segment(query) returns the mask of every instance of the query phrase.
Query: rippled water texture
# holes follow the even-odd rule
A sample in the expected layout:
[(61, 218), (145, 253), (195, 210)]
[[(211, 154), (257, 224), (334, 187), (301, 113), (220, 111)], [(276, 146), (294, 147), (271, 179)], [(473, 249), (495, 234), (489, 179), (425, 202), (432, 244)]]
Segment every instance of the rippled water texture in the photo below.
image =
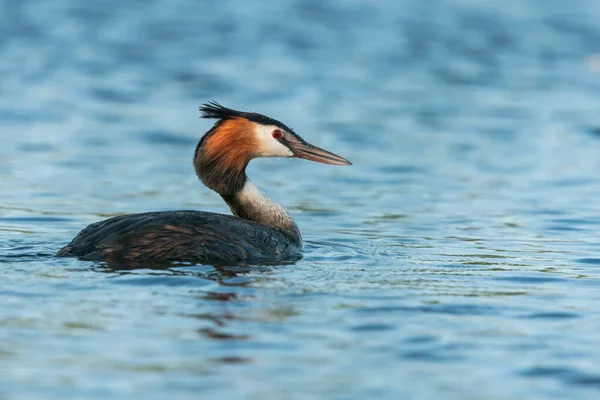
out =
[[(275, 2), (168, 0), (152, 1), (0, 1), (0, 399), (130, 398), (369, 399), (591, 399), (600, 395), (600, 3), (596, 1), (328, 1), (304, 0)], [(88, 223), (113, 215), (167, 209), (198, 209), (228, 213), (219, 197), (199, 184), (190, 164), (195, 144), (212, 123), (198, 118), (197, 106), (210, 99), (231, 107), (265, 113), (290, 125), (308, 140), (354, 161), (353, 167), (333, 167), (300, 160), (257, 160), (248, 171), (254, 182), (293, 212), (306, 240), (303, 260), (287, 265), (213, 267), (181, 265), (166, 269), (131, 269), (53, 257), (54, 253)]]

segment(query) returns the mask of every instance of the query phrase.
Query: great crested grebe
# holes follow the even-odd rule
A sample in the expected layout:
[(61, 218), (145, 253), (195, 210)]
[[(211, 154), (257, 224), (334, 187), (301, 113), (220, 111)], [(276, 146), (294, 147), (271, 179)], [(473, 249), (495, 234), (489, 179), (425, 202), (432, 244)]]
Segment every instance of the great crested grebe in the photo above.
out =
[(124, 215), (91, 224), (84, 229), (66, 246), (59, 251), (57, 256), (73, 256), (88, 260), (103, 261), (188, 261), (196, 262), (276, 259), (297, 254), (302, 249), (302, 238), (297, 226), (289, 213), (281, 206), (269, 198), (251, 183), (245, 171), (250, 160), (257, 157), (296, 157), (318, 162), (337, 165), (352, 165), (346, 159), (307, 143), (292, 130), (281, 122), (260, 114), (233, 110), (209, 101), (200, 108), (202, 118), (209, 118), (218, 120), (210, 130), (201, 138), (195, 150), (194, 165), (197, 174), (204, 184), (219, 194), (229, 206), (234, 216), (192, 210), (153, 212)]

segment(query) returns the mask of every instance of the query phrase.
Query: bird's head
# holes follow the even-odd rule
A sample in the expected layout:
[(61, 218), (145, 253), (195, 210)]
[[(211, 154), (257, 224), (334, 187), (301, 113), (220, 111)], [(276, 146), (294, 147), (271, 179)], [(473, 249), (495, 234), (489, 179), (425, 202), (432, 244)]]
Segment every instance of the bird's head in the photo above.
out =
[(295, 157), (328, 164), (341, 165), (352, 165), (349, 161), (337, 155), (306, 142), (290, 128), (275, 119), (256, 113), (238, 111), (224, 107), (215, 102), (209, 102), (200, 107), (201, 118), (213, 118), (218, 120), (199, 142), (195, 154), (194, 162), (197, 174), (208, 187), (222, 194), (234, 193), (242, 187), (246, 179), (245, 170), (249, 161), (254, 158), (261, 157)]

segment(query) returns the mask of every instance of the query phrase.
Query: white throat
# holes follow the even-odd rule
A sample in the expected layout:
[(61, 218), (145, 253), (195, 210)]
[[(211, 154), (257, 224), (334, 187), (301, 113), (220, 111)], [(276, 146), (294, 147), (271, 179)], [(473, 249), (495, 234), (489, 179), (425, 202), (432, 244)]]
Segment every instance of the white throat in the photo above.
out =
[(233, 214), (239, 217), (261, 223), (276, 228), (287, 234), (298, 238), (301, 244), (301, 236), (296, 224), (290, 214), (280, 205), (271, 199), (254, 185), (248, 179), (242, 189), (231, 199), (226, 200)]

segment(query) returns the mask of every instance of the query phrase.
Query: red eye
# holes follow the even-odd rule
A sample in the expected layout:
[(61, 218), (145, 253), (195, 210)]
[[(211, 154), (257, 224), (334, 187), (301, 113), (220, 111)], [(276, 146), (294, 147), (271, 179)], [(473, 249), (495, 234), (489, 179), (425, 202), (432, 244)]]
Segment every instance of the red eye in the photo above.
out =
[(279, 129), (275, 129), (272, 133), (272, 137), (276, 139), (281, 139), (283, 136), (283, 132)]

